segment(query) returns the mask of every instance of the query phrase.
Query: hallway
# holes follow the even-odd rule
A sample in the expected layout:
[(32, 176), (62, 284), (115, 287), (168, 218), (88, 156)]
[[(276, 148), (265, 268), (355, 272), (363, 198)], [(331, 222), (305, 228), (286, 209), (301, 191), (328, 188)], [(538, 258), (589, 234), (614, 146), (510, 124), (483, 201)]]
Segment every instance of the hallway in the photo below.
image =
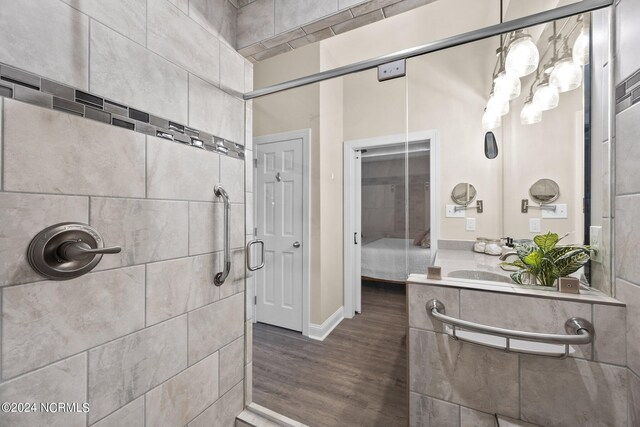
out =
[(309, 339), (295, 332), (259, 323), (254, 326), (253, 347), (253, 398), (254, 402), (311, 426), (403, 426), (407, 424), (406, 346), (406, 299), (403, 285), (363, 283), (362, 294), (363, 313), (352, 319), (346, 319), (322, 342)]

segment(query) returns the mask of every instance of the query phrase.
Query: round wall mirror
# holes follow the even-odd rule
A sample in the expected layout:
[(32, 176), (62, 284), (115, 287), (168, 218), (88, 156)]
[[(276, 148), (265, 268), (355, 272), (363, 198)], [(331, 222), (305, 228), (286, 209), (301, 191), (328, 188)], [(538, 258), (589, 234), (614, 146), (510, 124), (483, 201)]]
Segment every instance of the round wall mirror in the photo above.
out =
[(540, 179), (533, 184), (529, 189), (529, 193), (532, 199), (536, 202), (540, 204), (547, 204), (557, 200), (560, 194), (559, 186), (554, 180), (548, 179)]
[(475, 198), (477, 193), (475, 188), (472, 184), (468, 183), (458, 183), (454, 188), (451, 194), (451, 198), (456, 204), (466, 206), (470, 204)]

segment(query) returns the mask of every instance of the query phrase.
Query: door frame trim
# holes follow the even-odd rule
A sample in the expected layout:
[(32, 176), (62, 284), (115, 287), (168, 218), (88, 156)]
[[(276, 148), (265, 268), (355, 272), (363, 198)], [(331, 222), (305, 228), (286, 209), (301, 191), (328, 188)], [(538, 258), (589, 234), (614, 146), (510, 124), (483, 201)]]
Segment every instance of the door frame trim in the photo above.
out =
[(440, 198), (439, 147), (439, 132), (435, 129), (376, 137), (344, 141), (344, 236), (343, 240), (344, 250), (344, 318), (353, 318), (355, 314), (356, 292), (356, 286), (353, 282), (355, 271), (355, 260), (351, 250), (353, 245), (352, 236), (355, 231), (354, 224), (355, 205), (354, 201), (355, 161), (354, 151), (363, 149), (401, 143), (405, 141), (414, 142), (430, 139), (430, 174), (431, 180), (430, 189), (431, 239), (431, 263), (436, 257), (440, 226), (439, 203)]
[[(310, 263), (311, 255), (310, 214), (311, 210), (310, 201), (310, 171), (311, 165), (310, 158), (311, 136), (311, 128), (303, 129), (267, 135), (255, 137), (253, 139), (254, 147), (252, 159), (257, 159), (257, 146), (263, 144), (278, 142), (295, 139), (302, 139), (302, 149), (303, 169), (302, 173), (303, 181), (302, 189), (303, 195), (303, 226), (302, 224), (303, 242), (302, 246), (303, 252), (303, 260), (302, 273), (303, 277), (302, 290), (302, 334), (309, 337), (310, 321)], [(257, 204), (257, 174), (253, 173), (253, 209), (254, 227), (255, 223)], [(257, 321), (257, 305), (255, 308), (254, 321)], [(255, 286), (254, 293), (257, 293), (257, 286)]]

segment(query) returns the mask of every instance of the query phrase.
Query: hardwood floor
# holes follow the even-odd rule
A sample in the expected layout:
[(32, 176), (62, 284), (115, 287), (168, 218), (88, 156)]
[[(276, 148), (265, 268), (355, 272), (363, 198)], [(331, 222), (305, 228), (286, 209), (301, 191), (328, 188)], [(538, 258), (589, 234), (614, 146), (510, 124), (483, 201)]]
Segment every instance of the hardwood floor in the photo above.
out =
[(263, 324), (256, 324), (254, 328), (253, 345), (253, 400), (261, 405), (313, 427), (332, 426), (406, 426), (408, 422), (408, 404), (406, 350), (406, 304), (404, 285), (363, 283), (362, 294), (362, 313), (351, 319), (346, 319), (322, 342), (305, 338), (299, 333)]

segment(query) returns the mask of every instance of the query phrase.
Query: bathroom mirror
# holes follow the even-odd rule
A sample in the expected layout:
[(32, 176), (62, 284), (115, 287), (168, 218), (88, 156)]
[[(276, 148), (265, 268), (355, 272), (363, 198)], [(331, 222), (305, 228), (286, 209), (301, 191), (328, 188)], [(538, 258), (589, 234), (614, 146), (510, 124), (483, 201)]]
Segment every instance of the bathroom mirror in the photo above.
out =
[(472, 184), (468, 183), (458, 183), (454, 188), (451, 194), (451, 198), (457, 205), (467, 206), (475, 199), (477, 192), (475, 188)]
[(560, 189), (558, 184), (554, 180), (550, 179), (540, 179), (531, 186), (529, 190), (529, 194), (534, 201), (540, 204), (547, 204), (551, 203), (555, 201), (559, 198), (560, 194)]

